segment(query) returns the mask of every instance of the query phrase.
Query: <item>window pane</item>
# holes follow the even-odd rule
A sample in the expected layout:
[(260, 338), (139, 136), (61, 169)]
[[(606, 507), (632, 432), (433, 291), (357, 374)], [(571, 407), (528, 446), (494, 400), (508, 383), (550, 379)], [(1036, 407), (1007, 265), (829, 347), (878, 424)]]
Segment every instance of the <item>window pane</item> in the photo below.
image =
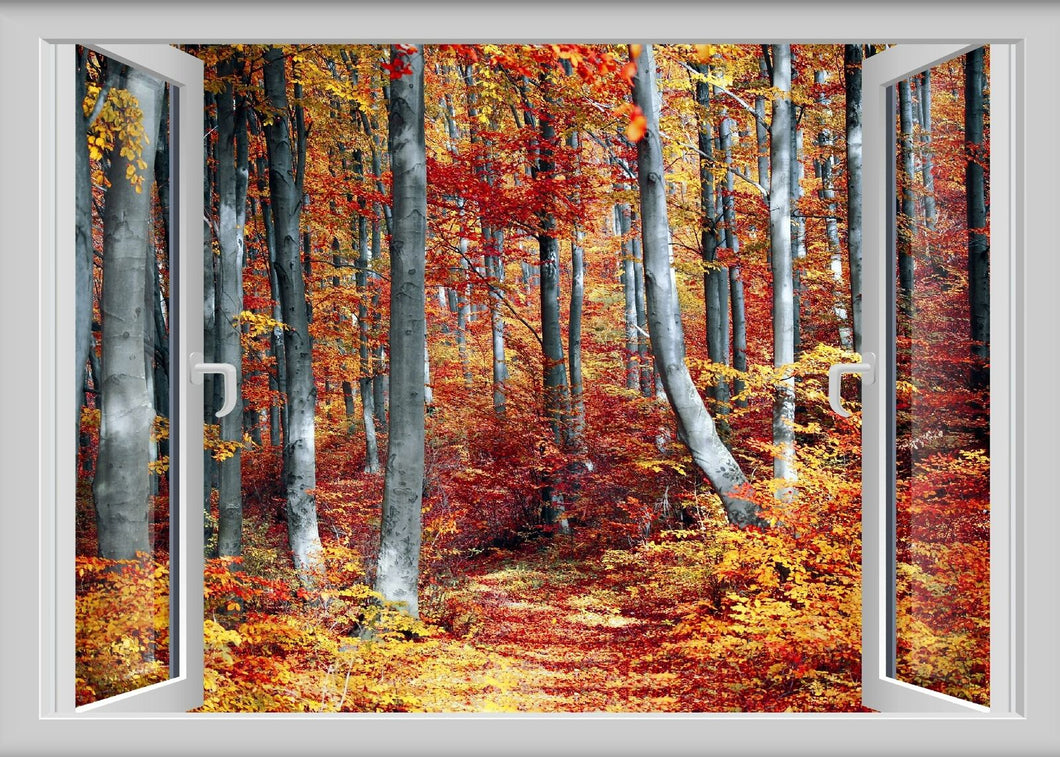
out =
[(896, 164), (894, 282), (896, 356), (894, 394), (894, 553), (891, 567), (894, 584), (894, 678), (984, 705), (989, 704), (989, 410), (988, 49), (982, 48), (897, 84), (895, 94)]
[(169, 92), (163, 81), (89, 50), (77, 48), (76, 332), (79, 440), (77, 466), (76, 702), (82, 705), (170, 678), (169, 540), (170, 536), (169, 420), (171, 413), (170, 381)]

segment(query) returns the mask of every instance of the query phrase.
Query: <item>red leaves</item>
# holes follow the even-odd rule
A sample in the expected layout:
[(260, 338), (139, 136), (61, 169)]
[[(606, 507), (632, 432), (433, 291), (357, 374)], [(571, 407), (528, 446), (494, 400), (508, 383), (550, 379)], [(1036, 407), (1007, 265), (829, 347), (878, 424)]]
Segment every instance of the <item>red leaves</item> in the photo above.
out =
[(399, 79), (403, 76), (412, 74), (413, 72), (408, 62), (408, 57), (417, 52), (418, 48), (413, 45), (404, 45), (398, 44), (392, 46), (392, 56), (390, 62), (384, 61), (381, 64), (384, 70), (388, 71), (390, 80), (395, 80)]
[(629, 120), (625, 129), (625, 135), (628, 140), (634, 143), (639, 142), (645, 135), (647, 131), (647, 120), (641, 108), (629, 102), (615, 110), (616, 115), (621, 116), (629, 115)]

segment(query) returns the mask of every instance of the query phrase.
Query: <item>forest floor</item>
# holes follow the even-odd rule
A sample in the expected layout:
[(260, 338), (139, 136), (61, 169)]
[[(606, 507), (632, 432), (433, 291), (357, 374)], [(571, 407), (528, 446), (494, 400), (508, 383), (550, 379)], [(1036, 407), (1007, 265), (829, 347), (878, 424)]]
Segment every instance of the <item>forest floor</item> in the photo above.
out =
[[(661, 613), (654, 603), (637, 601), (637, 584), (625, 581), (631, 576), (615, 576), (620, 569), (602, 562), (601, 555), (584, 554), (557, 536), (557, 544), (513, 554), (502, 552), (479, 560), (472, 571), (444, 593), (448, 617), (444, 619), (454, 635), (482, 650), (489, 650), (489, 663), (477, 671), (464, 669), (462, 676), (476, 675), (494, 684), (464, 703), (472, 710), (569, 711), (665, 711), (683, 708), (675, 694), (676, 674), (667, 668), (663, 646), (680, 613)], [(447, 681), (423, 682), (445, 688)]]

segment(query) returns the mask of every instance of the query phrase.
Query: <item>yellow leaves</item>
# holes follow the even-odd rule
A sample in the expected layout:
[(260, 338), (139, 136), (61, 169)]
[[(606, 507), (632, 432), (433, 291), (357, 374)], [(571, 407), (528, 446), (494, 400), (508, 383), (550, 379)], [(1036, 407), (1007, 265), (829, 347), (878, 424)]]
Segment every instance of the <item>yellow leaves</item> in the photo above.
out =
[(212, 619), (205, 619), (204, 624), (204, 643), (206, 647), (215, 649), (243, 643), (243, 638), (236, 630), (226, 629)]
[[(111, 89), (88, 135), (88, 144), (90, 159), (99, 162), (108, 151), (116, 151), (118, 157), (126, 159), (125, 177), (139, 194), (143, 191), (147, 163), (143, 159), (143, 149), (151, 143), (143, 123), (143, 113), (135, 96), (126, 89)], [(101, 91), (99, 85), (90, 85), (82, 106), (86, 116), (92, 112)]]
[(255, 337), (266, 335), (272, 332), (276, 329), (288, 329), (287, 324), (273, 318), (269, 315), (248, 310), (244, 310), (235, 317), (233, 325), (238, 329), (244, 326), (247, 327), (250, 336)]

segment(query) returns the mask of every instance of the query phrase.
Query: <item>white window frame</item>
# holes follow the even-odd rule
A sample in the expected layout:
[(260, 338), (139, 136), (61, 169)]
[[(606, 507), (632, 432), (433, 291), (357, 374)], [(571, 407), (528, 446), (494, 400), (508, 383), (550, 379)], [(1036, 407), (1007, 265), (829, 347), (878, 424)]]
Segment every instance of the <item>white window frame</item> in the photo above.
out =
[[(48, 518), (56, 538), (43, 541), (42, 565), (54, 565), (54, 574), (45, 578), (42, 607), (55, 614), (54, 652), (41, 662), (51, 683), (47, 697), (56, 713), (93, 713), (186, 711), (202, 705), (203, 655), (203, 529), (189, 517), (201, 513), (203, 463), (202, 386), (190, 382), (188, 356), (203, 350), (202, 202), (203, 164), (202, 155), (203, 63), (169, 45), (92, 45), (96, 51), (152, 75), (170, 84), (174, 167), (171, 175), (174, 248), (171, 252), (170, 291), (177, 294), (171, 331), (176, 337), (172, 359), (172, 386), (179, 389), (177, 405), (171, 409), (171, 516), (170, 584), (171, 588), (170, 663), (169, 679), (75, 708), (75, 602), (75, 513), (62, 505), (75, 500), (76, 451), (70, 430), (75, 413), (74, 288), (72, 242), (54, 246), (54, 364), (55, 384), (53, 431), (49, 439), (55, 458), (55, 500)], [(56, 239), (74, 240), (75, 189), (70, 168), (74, 163), (75, 45), (51, 44), (41, 46), (42, 80), (53, 82), (52, 110), (44, 122), (53, 125), (55, 193), (53, 213), (44, 213), (43, 226), (56, 229)]]
[[(1051, 557), (1059, 532), (1054, 482), (1060, 403), (1054, 387), (1057, 370), (1055, 323), (1060, 322), (1060, 300), (1053, 291), (1060, 275), (1054, 239), (1060, 165), (1054, 133), (1058, 109), (1052, 93), (1059, 78), (1054, 50), (1060, 47), (1060, 8), (1048, 4), (921, 2), (907, 7), (889, 2), (709, 3), (533, 2), (435, 4), (306, 2), (279, 5), (256, 2), (57, 4), (39, 2), (0, 5), (0, 88), (4, 110), (0, 131), (4, 182), (0, 186), (0, 341), (4, 370), (0, 371), (0, 613), (0, 755), (189, 753), (276, 754), (424, 753), (465, 755), (567, 753), (574, 749), (615, 755), (652, 753), (801, 754), (1042, 754), (1059, 752), (1060, 662), (1054, 642), (1060, 620), (1060, 563)], [(1023, 545), (1015, 571), (1024, 594), (1010, 598), (1013, 616), (1024, 621), (1012, 649), (1013, 668), (1024, 673), (1009, 716), (969, 717), (958, 714), (737, 714), (525, 716), (370, 716), (113, 714), (88, 719), (55, 711), (41, 664), (47, 658), (53, 609), (43, 605), (49, 576), (43, 544), (56, 498), (53, 440), (54, 418), (54, 230), (45, 225), (56, 158), (47, 151), (50, 105), (43, 51), (53, 42), (292, 41), (498, 40), (627, 40), (634, 33), (644, 41), (767, 41), (1013, 43), (1020, 94), (1017, 99), (1016, 165), (1024, 167), (1016, 206), (1013, 300), (1016, 305), (1012, 411), (1015, 527)], [(1033, 145), (1033, 161), (1027, 162), (1024, 145)]]

